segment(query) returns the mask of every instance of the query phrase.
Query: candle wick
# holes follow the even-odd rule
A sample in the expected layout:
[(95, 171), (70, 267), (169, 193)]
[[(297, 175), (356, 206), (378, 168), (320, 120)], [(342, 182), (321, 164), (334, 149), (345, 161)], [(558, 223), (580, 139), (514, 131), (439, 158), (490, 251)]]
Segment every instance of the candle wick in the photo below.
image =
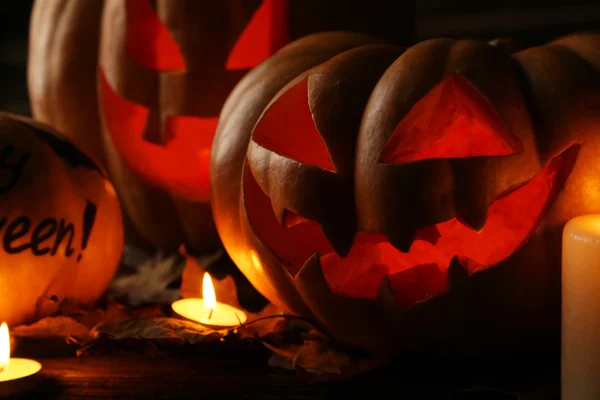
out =
[(208, 319), (210, 320), (212, 316), (214, 310), (215, 309), (211, 308), (208, 315)]

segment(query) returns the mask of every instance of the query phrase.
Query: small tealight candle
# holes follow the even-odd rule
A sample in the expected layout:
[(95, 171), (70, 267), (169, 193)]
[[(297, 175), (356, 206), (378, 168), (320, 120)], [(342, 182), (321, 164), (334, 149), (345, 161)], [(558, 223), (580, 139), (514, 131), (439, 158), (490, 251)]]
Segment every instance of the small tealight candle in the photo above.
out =
[(26, 392), (34, 388), (36, 381), (36, 377), (42, 367), (40, 363), (33, 360), (21, 358), (10, 358), (10, 338), (7, 324), (3, 322), (0, 326), (0, 397), (12, 396)]
[(600, 236), (600, 214), (596, 215), (584, 215), (573, 219), (566, 224), (563, 233), (562, 258), (562, 319), (561, 396), (562, 400), (595, 400), (600, 399)]
[(171, 304), (174, 312), (183, 317), (214, 328), (228, 328), (238, 326), (246, 321), (246, 314), (241, 310), (237, 308), (223, 303), (217, 302), (213, 284), (209, 274), (205, 273), (203, 277), (203, 298), (187, 298), (178, 300)]

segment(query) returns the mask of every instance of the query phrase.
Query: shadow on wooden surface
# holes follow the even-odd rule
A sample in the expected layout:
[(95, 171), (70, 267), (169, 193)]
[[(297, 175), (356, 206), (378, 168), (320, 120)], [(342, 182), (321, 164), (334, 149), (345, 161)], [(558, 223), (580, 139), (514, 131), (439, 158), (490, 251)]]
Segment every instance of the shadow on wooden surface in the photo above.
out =
[(267, 363), (268, 353), (259, 350), (246, 353), (192, 355), (186, 356), (150, 357), (128, 352), (93, 357), (37, 358), (43, 363), (42, 376), (39, 386), (21, 399), (103, 399), (112, 398), (135, 399), (224, 399), (333, 399), (367, 394), (405, 399), (466, 399), (557, 400), (559, 396), (559, 366), (557, 358), (549, 355), (532, 355), (526, 360), (517, 363), (513, 360), (444, 360), (410, 354), (392, 366), (344, 381), (330, 382), (307, 382), (292, 372), (269, 367)]

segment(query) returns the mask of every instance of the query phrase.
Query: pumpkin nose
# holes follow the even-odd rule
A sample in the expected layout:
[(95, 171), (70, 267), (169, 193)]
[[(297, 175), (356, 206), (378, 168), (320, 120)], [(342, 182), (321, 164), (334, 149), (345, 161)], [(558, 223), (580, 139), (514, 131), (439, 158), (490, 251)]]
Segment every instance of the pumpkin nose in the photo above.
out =
[(343, 257), (347, 256), (349, 252), (352, 247), (353, 241), (356, 234), (356, 229), (344, 229), (331, 224), (327, 224), (329, 225), (322, 226), (323, 233), (327, 238), (335, 252), (340, 256)]
[(416, 229), (402, 228), (404, 229), (392, 229), (388, 235), (388, 239), (390, 243), (394, 247), (402, 252), (407, 253), (410, 249), (415, 237), (416, 233)]
[(354, 202), (350, 201), (338, 203), (335, 209), (329, 209), (327, 213), (320, 218), (319, 222), (322, 230), (335, 252), (341, 257), (345, 257), (351, 249), (357, 230)]

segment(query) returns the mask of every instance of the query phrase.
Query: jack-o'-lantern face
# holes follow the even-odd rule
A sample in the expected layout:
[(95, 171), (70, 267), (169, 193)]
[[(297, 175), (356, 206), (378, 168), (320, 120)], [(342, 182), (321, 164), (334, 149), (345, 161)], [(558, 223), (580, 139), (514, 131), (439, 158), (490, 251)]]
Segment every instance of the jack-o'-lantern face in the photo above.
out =
[(572, 35), (549, 44), (510, 55), (481, 41), (434, 39), (401, 50), (360, 34), (328, 33), (302, 39), (285, 48), (245, 77), (226, 104), (213, 145), (211, 160), (212, 206), (218, 231), (229, 254), (253, 285), (276, 305), (318, 322), (332, 335), (346, 343), (385, 353), (404, 351), (496, 352), (524, 348), (546, 349), (557, 340), (560, 313), (560, 250), (562, 226), (573, 216), (600, 212), (598, 183), (600, 79), (597, 67), (600, 36), (593, 34)]
[(106, 5), (99, 71), (99, 88), (105, 128), (117, 152), (134, 172), (148, 182), (187, 200), (207, 201), (209, 196), (208, 167), (210, 149), (220, 109), (230, 91), (247, 71), (271, 55), (287, 41), (287, 0), (243, 1), (240, 6), (233, 8), (224, 2), (178, 1), (121, 0)]
[[(319, 111), (311, 110), (311, 82), (318, 81), (318, 72), (281, 91), (265, 112), (254, 129), (243, 179), (245, 206), (253, 231), (294, 277), (315, 254), (332, 293), (353, 298), (376, 299), (382, 281), (386, 278), (397, 304), (408, 306), (440, 293), (446, 288), (447, 270), (455, 256), (470, 275), (500, 263), (516, 252), (528, 239), (560, 191), (570, 172), (579, 146), (573, 146), (551, 159), (533, 178), (502, 188), (494, 197), (482, 215), (462, 215), (452, 198), (420, 198), (418, 188), (419, 172), (428, 162), (445, 163), (460, 160), (506, 157), (523, 152), (523, 144), (505, 125), (488, 100), (460, 74), (450, 74), (412, 107), (410, 111), (398, 124), (381, 151), (377, 168), (390, 171), (396, 179), (387, 183), (386, 191), (400, 191), (403, 197), (416, 196), (403, 202), (410, 206), (398, 207), (389, 204), (389, 212), (382, 213), (377, 210), (385, 205), (385, 200), (368, 202), (373, 208), (365, 212), (384, 218), (381, 231), (369, 232), (355, 222), (353, 192), (354, 181), (344, 174), (338, 175), (338, 166), (345, 171), (352, 170), (352, 165), (343, 163), (354, 158), (353, 148), (334, 141), (326, 125), (323, 130), (319, 125)], [(458, 186), (463, 178), (458, 170), (445, 184)], [(437, 212), (420, 213), (435, 201)], [(437, 215), (453, 215), (436, 222)], [(364, 179), (360, 168), (354, 179)], [(405, 221), (394, 225), (388, 221)], [(402, 190), (403, 185), (415, 190)]]

